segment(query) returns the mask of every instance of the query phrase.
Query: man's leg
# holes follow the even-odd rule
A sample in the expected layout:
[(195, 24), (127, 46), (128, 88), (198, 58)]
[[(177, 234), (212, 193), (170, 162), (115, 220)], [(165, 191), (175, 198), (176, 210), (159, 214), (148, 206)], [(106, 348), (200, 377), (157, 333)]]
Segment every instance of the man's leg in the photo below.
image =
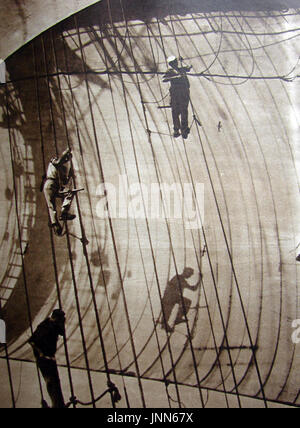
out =
[(69, 211), (74, 198), (74, 193), (70, 192), (64, 197), (64, 199), (63, 200), (61, 214), (61, 220), (65, 221), (69, 220), (73, 220), (77, 217), (74, 215), (69, 214)]
[(46, 383), (47, 390), (51, 400), (52, 404), (52, 408), (65, 408), (64, 398), (62, 392), (57, 365), (55, 361), (42, 358), (37, 359), (38, 365), (41, 372)]
[(189, 133), (190, 130), (188, 124), (188, 105), (184, 105), (181, 110), (181, 129), (182, 135)]
[(185, 94), (181, 102), (181, 106), (180, 110), (181, 116), (181, 131), (184, 138), (187, 138), (188, 134), (189, 136), (190, 130), (188, 121), (189, 119), (189, 111), (188, 113), (189, 103), (190, 99), (189, 94)]
[(176, 138), (180, 136), (180, 127), (181, 129), (180, 120), (180, 112), (177, 93), (173, 91), (172, 93), (171, 91), (171, 101), (172, 113), (173, 121), (174, 133), (174, 137)]
[(169, 322), (172, 321), (171, 318), (172, 313), (174, 308), (176, 304), (176, 301), (169, 299), (169, 296), (165, 295), (162, 300), (162, 312), (160, 320), (161, 328), (171, 333), (175, 330), (170, 326)]
[(51, 225), (53, 225), (57, 223), (58, 219), (57, 220), (56, 204), (56, 200), (55, 195), (53, 189), (50, 188), (52, 187), (45, 186), (44, 189), (44, 194), (46, 201), (49, 213)]
[(174, 137), (176, 138), (180, 136), (180, 114), (179, 110), (177, 106), (173, 107), (172, 108), (173, 123), (174, 131)]
[(191, 300), (184, 297), (183, 298), (183, 303), (181, 302), (179, 306), (179, 309), (175, 323), (175, 325), (186, 322), (186, 319), (191, 307)]
[(60, 235), (61, 235), (62, 231), (62, 230), (57, 217), (56, 204), (56, 190), (50, 185), (46, 182), (43, 190), (47, 205), (50, 219), (51, 226), (54, 230), (55, 234)]

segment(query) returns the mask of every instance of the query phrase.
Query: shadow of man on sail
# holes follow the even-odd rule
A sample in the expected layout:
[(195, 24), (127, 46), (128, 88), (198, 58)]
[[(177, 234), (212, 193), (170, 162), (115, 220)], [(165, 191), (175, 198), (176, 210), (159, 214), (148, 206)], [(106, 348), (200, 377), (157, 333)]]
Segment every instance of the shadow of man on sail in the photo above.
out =
[[(202, 278), (202, 273), (199, 274), (199, 280), (196, 285), (192, 286), (186, 281), (193, 276), (194, 272), (193, 268), (185, 268), (181, 275), (177, 275), (170, 280), (167, 285), (162, 301), (162, 314), (159, 321), (163, 330), (164, 329), (171, 334), (174, 330), (175, 326), (186, 321), (188, 314), (191, 308), (192, 301), (183, 295), (185, 289), (192, 291), (196, 291), (200, 286)], [(173, 313), (176, 309), (177, 306), (177, 312)], [(175, 321), (171, 320), (175, 317)]]

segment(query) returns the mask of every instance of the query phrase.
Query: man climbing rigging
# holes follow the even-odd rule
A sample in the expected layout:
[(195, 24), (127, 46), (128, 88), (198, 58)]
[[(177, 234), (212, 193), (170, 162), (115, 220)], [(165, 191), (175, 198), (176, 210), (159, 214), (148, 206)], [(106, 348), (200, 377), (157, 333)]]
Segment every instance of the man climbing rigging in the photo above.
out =
[(29, 344), (32, 346), (37, 365), (46, 383), (47, 389), (52, 402), (52, 408), (64, 408), (65, 406), (59, 376), (55, 355), (57, 350), (57, 344), (59, 336), (65, 337), (65, 313), (58, 309), (53, 312), (51, 317), (42, 322), (29, 340)]
[(187, 66), (182, 64), (179, 66), (178, 60), (174, 55), (168, 59), (169, 68), (163, 77), (163, 82), (170, 82), (171, 86), (170, 87), (171, 104), (174, 129), (174, 137), (178, 138), (181, 134), (184, 139), (187, 139), (190, 132), (190, 129), (188, 125), (188, 108), (190, 100), (190, 85), (187, 74), (192, 68), (192, 66)]
[[(53, 158), (49, 164), (46, 177), (44, 177), (41, 189), (44, 193), (49, 213), (50, 220), (50, 224), (56, 235), (60, 236), (62, 233), (62, 228), (59, 220), (64, 221), (72, 221), (77, 217), (69, 213), (70, 208), (74, 197), (75, 192), (67, 188), (73, 175), (72, 168), (70, 164), (72, 157), (71, 151), (67, 148), (60, 157)], [(58, 220), (56, 202), (57, 199), (62, 199), (61, 215)]]

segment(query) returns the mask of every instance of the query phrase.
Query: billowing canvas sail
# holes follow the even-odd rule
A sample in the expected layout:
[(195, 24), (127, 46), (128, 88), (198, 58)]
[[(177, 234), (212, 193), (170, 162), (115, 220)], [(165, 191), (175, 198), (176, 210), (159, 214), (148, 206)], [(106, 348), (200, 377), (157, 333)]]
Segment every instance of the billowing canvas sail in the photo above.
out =
[[(0, 217), (7, 222), (1, 229), (1, 312), (7, 326), (7, 346), (1, 348), (1, 370), (5, 373), (0, 392), (17, 405), (38, 405), (43, 387), (35, 368), (32, 351), (27, 342), (34, 329), (58, 307), (66, 312), (66, 340), (60, 340), (57, 356), (63, 391), (67, 399), (75, 394), (84, 402), (91, 402), (106, 389), (106, 381), (114, 381), (122, 396), (120, 407), (230, 407), (299, 405), (299, 358), (297, 348), (298, 295), (296, 249), (299, 239), (298, 113), (299, 41), (299, 10), (268, 3), (265, 8), (247, 1), (231, 2), (104, 0), (40, 35), (6, 61), (8, 80), (0, 87), (1, 109), (0, 135), (3, 142), (1, 177), (6, 186)], [(73, 152), (74, 188), (85, 190), (75, 195), (72, 207), (77, 219), (66, 223), (60, 238), (53, 233), (40, 183), (52, 157), (61, 154), (67, 147)], [(174, 93), (176, 84), (165, 78), (172, 55), (186, 83), (186, 92)], [(174, 138), (177, 116), (187, 113), (188, 126)], [(17, 392), (15, 379), (32, 378), (32, 390), (27, 394), (26, 381)], [(98, 406), (112, 405), (108, 395)], [(183, 113), (184, 94), (189, 96)]]

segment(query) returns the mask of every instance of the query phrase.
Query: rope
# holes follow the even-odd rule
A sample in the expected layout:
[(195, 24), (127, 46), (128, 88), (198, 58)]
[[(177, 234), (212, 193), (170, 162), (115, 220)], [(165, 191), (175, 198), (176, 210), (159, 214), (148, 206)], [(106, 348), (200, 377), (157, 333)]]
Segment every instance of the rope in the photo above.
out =
[[(9, 99), (8, 86), (6, 86), (6, 101), (7, 119), (8, 125), (9, 143), (11, 160), (13, 180), (14, 191), (15, 207), (17, 223), (18, 236), (22, 265), (22, 274), (24, 285), (25, 297), (30, 330), (33, 335), (33, 328), (32, 321), (31, 308), (27, 283), (25, 264), (24, 259), (24, 255), (22, 245), (22, 236), (20, 220), (19, 213), (18, 195), (14, 162), (14, 157), (12, 145), (12, 141), (10, 124), (9, 105)], [(39, 387), (42, 400), (43, 400), (43, 390), (41, 381), (41, 377), (36, 363), (36, 368), (38, 380)], [(13, 400), (14, 406), (15, 404)]]
[[(218, 59), (220, 54), (224, 36), (223, 35), (223, 18), (222, 16), (220, 17), (221, 21), (221, 28), (218, 29), (220, 30), (215, 30), (212, 25), (210, 26), (213, 28), (213, 32), (217, 33), (218, 31), (221, 33), (220, 36), (220, 40), (219, 44), (218, 49), (215, 54), (215, 57), (211, 63), (203, 70), (201, 74), (204, 74), (208, 72), (213, 66)], [(180, 20), (180, 23), (183, 27), (183, 25)]]
[[(281, 328), (283, 313), (283, 300), (284, 296), (283, 275), (282, 269), (280, 267), (280, 305), (278, 325), (278, 330), (276, 344), (272, 360), (270, 363), (270, 367), (268, 371), (264, 376), (264, 382), (263, 386), (265, 387), (270, 378), (275, 365), (275, 362), (278, 356), (279, 352), (281, 332)], [(261, 153), (266, 170), (268, 173), (268, 181), (270, 190), (272, 197), (272, 202), (274, 210), (275, 221), (276, 227), (276, 232), (278, 244), (278, 248), (280, 261), (280, 266), (282, 266), (282, 253), (283, 249), (280, 242), (279, 221), (278, 215), (275, 202), (275, 196), (272, 182), (268, 168), (267, 160), (260, 142), (256, 129), (255, 134)], [(279, 392), (279, 396), (286, 388), (286, 384), (287, 384), (290, 373), (289, 373), (285, 380), (281, 385), (281, 392)], [(273, 67), (275, 71), (276, 69), (275, 65), (269, 54), (265, 52)], [(277, 110), (282, 121), (282, 116), (278, 108), (277, 104), (273, 95), (272, 96), (273, 100)], [(292, 368), (292, 363), (295, 357), (295, 353), (293, 351), (291, 361), (291, 366)], [(266, 82), (266, 86), (269, 92), (272, 93), (269, 86)], [(246, 24), (249, 26), (247, 19), (245, 19)], [(239, 21), (236, 15), (235, 17), (238, 23)], [(260, 69), (260, 67), (257, 63), (257, 68)], [(246, 110), (247, 115), (249, 115), (247, 108)], [(287, 136), (286, 128), (284, 132)], [(254, 129), (253, 122), (252, 124)]]
[[(198, 371), (196, 368), (195, 360), (195, 356), (192, 344), (192, 341), (190, 329), (188, 323), (185, 306), (184, 300), (180, 284), (178, 284), (178, 289), (179, 287), (182, 302), (182, 306), (184, 309), (184, 315), (186, 319), (186, 324), (189, 342), (190, 342), (191, 352), (193, 357), (195, 369), (195, 373), (199, 389), (200, 399), (203, 408), (204, 406), (204, 402), (200, 385), (200, 381)], [(169, 225), (166, 219), (166, 223), (170, 242), (172, 256), (176, 272), (177, 278), (179, 277), (179, 274), (176, 261), (175, 254), (172, 241)], [(143, 109), (146, 126), (146, 129), (149, 129), (148, 120), (146, 114), (145, 109)], [(137, 82), (140, 95), (141, 103), (143, 99), (139, 82), (139, 80), (137, 77)], [(165, 217), (167, 219), (165, 206), (162, 195), (160, 189), (160, 193), (162, 201)], [(151, 146), (153, 155), (155, 161), (152, 142), (151, 138), (151, 134), (149, 132), (149, 142)], [(159, 176), (156, 163), (155, 166), (158, 180), (159, 182)], [(122, 0), (120, 0), (121, 4), (122, 6)], [(132, 57), (134, 59), (133, 54)], [(135, 65), (136, 67), (136, 62)]]
[[(84, 73), (79, 71), (73, 72), (61, 72), (45, 74), (40, 74), (37, 76), (30, 76), (11, 80), (4, 84), (0, 84), (0, 88), (9, 85), (29, 81), (35, 77), (40, 80), (42, 80), (48, 77), (55, 78), (55, 77), (78, 76), (82, 76), (86, 75), (97, 76), (115, 75), (117, 76), (124, 75), (128, 76), (132, 75), (147, 76), (163, 75), (165, 72), (155, 71), (138, 71), (138, 72), (127, 70), (120, 70), (116, 71), (104, 70), (100, 71), (94, 70), (88, 70)], [(227, 84), (223, 82), (219, 82), (215, 80), (216, 78), (234, 80), (232, 79), (246, 81), (250, 80), (265, 81), (282, 81), (286, 83), (292, 83), (299, 79), (300, 79), (300, 74), (293, 77), (288, 77), (291, 72), (284, 75), (269, 76), (267, 75), (263, 76), (251, 75), (253, 76), (244, 75), (212, 73), (196, 72), (190, 72), (188, 76), (197, 78), (202, 77), (210, 81), (214, 81), (215, 84), (220, 85), (228, 85), (233, 86), (242, 84), (240, 83), (231, 83)]]
[[(237, 382), (234, 368), (231, 356), (231, 354), (229, 351), (229, 359), (232, 373), (235, 387), (237, 395), (238, 403), (240, 408), (242, 407), (238, 389), (237, 386)], [(215, 289), (218, 302), (218, 305), (222, 322), (224, 334), (225, 334), (225, 339), (227, 343), (228, 348), (229, 350), (229, 348), (225, 324), (221, 308), (221, 305), (219, 301), (218, 293), (216, 287), (214, 283)], [(199, 128), (201, 124), (197, 118), (197, 116), (194, 107), (193, 110), (193, 117), (196, 124), (198, 136), (201, 143), (200, 131), (199, 133)], [(173, 23), (172, 24), (172, 30), (176, 44), (179, 57), (182, 58), (180, 50), (179, 43), (177, 39), (176, 34)], [(206, 249), (207, 247), (207, 252), (209, 255), (208, 247), (208, 243), (205, 238)], [(204, 228), (203, 229), (203, 233), (205, 237), (205, 235)], [(217, 350), (216, 348), (216, 352), (218, 352)], [(215, 283), (215, 279), (214, 282)]]
[[(55, 248), (54, 243), (53, 232), (51, 229), (49, 233), (50, 236), (53, 265), (55, 278), (56, 290), (58, 299), (59, 309), (63, 310), (63, 306), (61, 297), (60, 290), (58, 275), (58, 270), (57, 266)], [(36, 88), (36, 97), (38, 106), (38, 112), (40, 132), (41, 149), (42, 155), (43, 169), (45, 175), (46, 173), (46, 166), (45, 157), (44, 140), (42, 126), (42, 119), (40, 102), (39, 83), (37, 78), (35, 82)], [(66, 360), (68, 368), (68, 375), (71, 393), (74, 394), (74, 390), (72, 378), (70, 368), (70, 364), (68, 348), (66, 337), (63, 337)], [(33, 42), (32, 46), (33, 50), (33, 55), (34, 67), (37, 72), (37, 66), (35, 46)]]
[[(213, 280), (214, 288), (217, 302), (221, 320), (224, 333), (224, 338), (227, 345), (228, 353), (229, 360), (232, 374), (236, 392), (239, 405), (241, 407), (240, 395), (239, 391), (233, 362), (230, 350), (225, 321), (220, 300), (219, 297), (217, 287), (217, 283), (213, 269), (208, 244), (206, 237), (205, 231), (203, 228), (203, 233), (206, 245), (208, 258), (209, 260), (210, 268)], [(199, 129), (202, 125), (197, 117), (195, 113), (195, 109), (193, 107), (193, 117), (195, 122), (197, 126), (197, 132), (199, 140), (201, 142), (201, 137)], [(189, 165), (188, 158), (187, 160)]]
[[(205, 129), (203, 129), (203, 131), (205, 135), (207, 140), (208, 140), (208, 138), (206, 134)], [(241, 383), (243, 379), (242, 379), (238, 382)], [(201, 142), (200, 136), (200, 134), (199, 132), (199, 138)], [(225, 104), (227, 104), (226, 101)]]
[[(162, 357), (162, 353), (157, 332), (157, 325), (155, 321), (154, 314), (154, 309), (152, 304), (151, 295), (151, 291), (149, 288), (148, 280), (147, 278), (145, 265), (143, 257), (140, 238), (140, 234), (137, 225), (136, 218), (134, 221), (139, 244), (139, 248), (142, 260), (143, 269), (147, 288), (148, 297), (150, 304), (152, 320), (154, 325), (155, 333), (156, 340), (158, 348), (160, 361), (164, 378), (166, 378), (164, 365)], [(114, 92), (112, 88), (110, 75), (109, 78), (109, 84), (111, 92), (115, 121), (117, 125), (118, 131), (119, 140), (121, 148), (124, 167), (127, 176), (128, 178), (128, 173), (125, 160), (119, 123), (118, 122), (118, 118), (116, 110), (116, 106), (114, 96)], [(151, 247), (152, 251), (152, 256), (154, 264), (156, 280), (158, 280), (157, 272), (156, 263), (153, 253), (153, 249), (152, 242), (150, 242)], [(105, 61), (107, 61), (106, 50), (103, 43), (102, 49), (104, 49), (105, 57)], [(151, 237), (148, 230), (149, 241), (151, 241)], [(104, 34), (103, 36), (100, 40), (104, 40)], [(170, 407), (170, 401), (169, 404)]]
[[(85, 235), (82, 218), (82, 215), (79, 203), (79, 197), (76, 198), (78, 213), (79, 211), (79, 217), (82, 234), (83, 238), (80, 240), (82, 244), (83, 248), (84, 256), (86, 261), (90, 285), (92, 296), (98, 331), (103, 357), (105, 362), (106, 370), (108, 373), (108, 368), (105, 348), (100, 323), (94, 290), (94, 286), (93, 284), (91, 271), (86, 248), (88, 241)], [(60, 98), (63, 112), (64, 126), (65, 131), (68, 143), (68, 147), (71, 149), (70, 139), (69, 138), (69, 134), (66, 121), (66, 115), (64, 101), (62, 97)], [(52, 41), (53, 49), (55, 54), (55, 58), (56, 70), (58, 66), (57, 63), (57, 59), (54, 41), (53, 38), (53, 33), (52, 35)], [(66, 231), (69, 236), (73, 236), (68, 230), (66, 225)], [(58, 79), (59, 90), (61, 86), (60, 79)], [(107, 372), (107, 379), (110, 383), (110, 377)], [(76, 180), (77, 179), (73, 178), (74, 184), (76, 188)], [(113, 406), (115, 404), (113, 400), (112, 402)], [(60, 95), (62, 93), (59, 91)], [(101, 266), (102, 269), (102, 263)]]
[[(229, 407), (229, 403), (227, 397), (224, 378), (221, 363), (219, 357), (219, 352), (217, 351), (217, 347), (216, 336), (214, 330), (212, 318), (210, 311), (206, 292), (204, 282), (202, 279), (202, 288), (204, 293), (207, 310), (211, 329), (217, 356), (217, 360), (220, 371), (221, 378), (226, 401), (227, 407)], [(200, 273), (202, 271), (197, 250), (195, 244), (193, 234), (191, 233), (193, 241), (193, 244), (198, 265)], [(194, 181), (192, 175), (190, 163), (186, 152), (187, 163), (189, 167), (190, 176), (192, 179), (193, 189), (195, 195), (195, 188)], [(196, 121), (201, 126), (200, 122), (194, 114), (193, 121), (191, 127), (192, 128)], [(201, 259), (205, 255), (207, 243), (205, 243), (201, 256)], [(199, 208), (197, 201), (197, 205), (198, 215), (201, 217), (201, 211)], [(160, 32), (162, 43), (162, 47), (164, 50), (164, 43), (162, 37), (161, 30)], [(170, 126), (167, 117), (166, 118), (170, 133), (171, 134)], [(204, 230), (203, 229), (204, 239), (206, 239)], [(212, 275), (214, 276), (214, 272), (211, 268)], [(160, 87), (161, 89), (161, 84), (159, 80)], [(160, 30), (160, 25), (158, 22), (158, 24)], [(226, 332), (225, 328), (223, 332)], [(203, 219), (201, 218), (201, 223)], [(165, 49), (164, 52), (165, 54)], [(166, 58), (166, 53), (165, 56)]]
[[(141, 180), (136, 151), (132, 128), (129, 111), (127, 99), (127, 94), (123, 79), (121, 79), (122, 85), (125, 104), (128, 120), (128, 124), (130, 131), (132, 144), (134, 155), (137, 173), (138, 174), (139, 182), (141, 185)], [(156, 281), (158, 287), (158, 291), (161, 302), (162, 300), (162, 296), (159, 278), (154, 253), (153, 245), (149, 225), (147, 220), (146, 222), (147, 232), (148, 234), (152, 257), (154, 266)], [(176, 375), (173, 355), (171, 349), (169, 338), (167, 340), (167, 345), (169, 352), (170, 357), (172, 366), (172, 371), (174, 376), (177, 394), (178, 398), (178, 402), (181, 402), (180, 395), (177, 383), (177, 379)], [(165, 323), (166, 321), (165, 313), (163, 309), (163, 316)], [(143, 197), (143, 206), (145, 211), (145, 202)], [(122, 7), (123, 14), (124, 16), (124, 11)], [(112, 20), (111, 25), (113, 26)], [(127, 23), (125, 19), (126, 25)], [(143, 196), (143, 191), (142, 194)]]
[[(195, 370), (197, 370), (196, 363), (195, 365), (195, 361), (194, 359)], [(199, 260), (197, 256), (197, 259), (199, 267), (200, 268)], [(227, 403), (228, 403), (226, 393), (225, 394), (225, 395)], [(195, 246), (194, 244), (194, 248), (196, 252)], [(225, 391), (225, 387), (223, 383), (223, 385)], [(194, 115), (194, 120), (196, 119)], [(205, 404), (202, 406), (205, 407)], [(165, 53), (165, 57), (167, 57), (166, 55)], [(223, 378), (222, 374), (221, 377)], [(199, 207), (196, 208), (199, 209)], [(162, 44), (163, 46), (163, 41)], [(194, 243), (194, 238), (193, 241)], [(187, 318), (186, 321), (187, 323)], [(184, 305), (184, 302), (183, 303)]]
[[(122, 367), (119, 355), (118, 344), (117, 342), (115, 328), (112, 319), (112, 314), (110, 302), (108, 296), (106, 280), (105, 275), (103, 269), (103, 264), (101, 259), (101, 255), (99, 252), (99, 257), (100, 261), (102, 276), (105, 286), (105, 290), (107, 302), (110, 314), (110, 318), (112, 327), (113, 334), (119, 362), (120, 368), (122, 371)], [(82, 156), (83, 158), (83, 152), (80, 134), (79, 130), (76, 110), (75, 105), (75, 101), (71, 83), (69, 78), (68, 84), (70, 89), (71, 99), (71, 106), (75, 120), (76, 132), (80, 150)], [(65, 65), (67, 70), (69, 69), (69, 65), (67, 60), (66, 45), (64, 42), (64, 55)], [(127, 403), (127, 406), (130, 407), (129, 401), (124, 380), (124, 377), (122, 377), (124, 390)], [(90, 197), (89, 190), (87, 182), (86, 185), (89, 198), (89, 202), (91, 211), (92, 213), (92, 203)], [(93, 220), (93, 224), (95, 237), (97, 236), (95, 225)], [(83, 167), (85, 172), (84, 160), (83, 162)], [(98, 249), (100, 244), (97, 244)], [(86, 172), (85, 175), (86, 177)]]
[(93, 400), (89, 402), (83, 402), (79, 400), (78, 400), (76, 396), (71, 396), (69, 403), (64, 407), (68, 408), (72, 405), (76, 406), (76, 405), (80, 404), (81, 406), (88, 407), (92, 405), (93, 405), (94, 408), (96, 404), (97, 403), (109, 393), (111, 395), (114, 405), (118, 403), (122, 398), (117, 387), (112, 382), (108, 382), (107, 387), (108, 385), (108, 389), (103, 393)]
[[(88, 276), (89, 280), (91, 293), (98, 331), (100, 344), (106, 370), (106, 374), (108, 383), (110, 383), (110, 377), (107, 359), (105, 347), (99, 315), (97, 305), (95, 292), (93, 282), (89, 259), (86, 247), (87, 246), (83, 245), (83, 250), (88, 272)], [(76, 28), (78, 33), (79, 41), (82, 62), (84, 69), (86, 66), (84, 60), (82, 44), (77, 23), (76, 18), (75, 19)], [(82, 215), (79, 203), (79, 199), (77, 196), (77, 205), (79, 214), (80, 224), (83, 232), (83, 224)], [(91, 115), (93, 121), (93, 116), (91, 103), (89, 97), (89, 102)], [(89, 96), (89, 91), (88, 82), (86, 78), (86, 85), (88, 94)], [(112, 404), (115, 408), (115, 403), (112, 398)], [(74, 179), (75, 188), (76, 186), (76, 180)]]
[[(140, 377), (140, 372), (138, 362), (136, 356), (136, 351), (134, 342), (133, 338), (131, 325), (126, 298), (123, 281), (118, 254), (113, 226), (111, 217), (109, 212), (109, 223), (113, 245), (115, 255), (118, 268), (119, 279), (120, 279), (125, 312), (126, 316), (132, 350), (134, 356), (136, 369), (138, 377), (138, 381), (142, 400), (143, 407), (146, 407), (146, 404), (144, 395), (143, 388)], [(97, 156), (100, 172), (101, 182), (105, 183), (104, 171), (100, 155), (98, 138), (92, 106), (89, 87), (87, 77), (86, 80), (86, 84), (88, 96), (88, 100), (90, 109), (94, 138), (96, 146)], [(80, 36), (79, 37), (81, 47), (82, 61), (85, 70), (85, 64), (82, 50), (82, 46)], [(74, 20), (77, 31), (79, 31), (76, 17), (75, 15)]]
[[(140, 183), (141, 179), (138, 165), (137, 158), (136, 150), (135, 148), (133, 134), (132, 137), (133, 149), (135, 156), (135, 160), (136, 164)], [(176, 379), (175, 370), (174, 359), (173, 361), (172, 353), (170, 345), (168, 340), (168, 344), (169, 352), (171, 357), (172, 365), (172, 370), (174, 374), (175, 379)], [(175, 383), (177, 389), (178, 399), (179, 404), (181, 401), (179, 395), (179, 391), (177, 387), (178, 386), (177, 381), (177, 379)], [(164, 321), (166, 324), (166, 320), (163, 306), (162, 305), (163, 311), (163, 315)], [(159, 293), (160, 299), (162, 302), (162, 297), (160, 289), (159, 288)], [(124, 91), (125, 101), (126, 99), (126, 92), (124, 87)], [(151, 134), (149, 131), (149, 139), (151, 139)], [(150, 240), (150, 244), (152, 247), (151, 238)], [(130, 119), (129, 124), (131, 130), (131, 128)], [(140, 88), (139, 83), (138, 81), (138, 86), (140, 90)], [(149, 227), (147, 222), (148, 231)], [(149, 238), (150, 236), (150, 232), (148, 232), (149, 234)], [(145, 202), (143, 202), (144, 204), (145, 206)], [(132, 53), (131, 56), (133, 57)], [(136, 63), (135, 66), (136, 68)], [(127, 106), (127, 101), (126, 104)], [(129, 119), (129, 114), (128, 117)], [(132, 129), (131, 132), (132, 134)], [(171, 244), (172, 246), (172, 241)], [(154, 265), (155, 267), (155, 262)], [(158, 283), (159, 285), (159, 280)]]
[[(255, 349), (250, 330), (249, 324), (247, 319), (246, 312), (242, 298), (241, 292), (233, 262), (232, 254), (231, 253), (227, 236), (224, 225), (222, 219), (219, 205), (217, 200), (211, 175), (210, 171), (207, 164), (207, 161), (202, 141), (200, 140), (204, 157), (206, 163), (207, 169), (209, 175), (212, 188), (221, 225), (230, 261), (238, 295), (245, 324), (250, 343), (251, 348), (253, 352), (253, 359), (255, 366), (265, 405), (265, 407), (268, 407), (264, 391), (263, 383), (257, 361), (256, 354), (254, 350)], [(179, 44), (177, 40), (175, 32), (174, 31), (174, 35), (179, 55), (180, 57), (180, 51)], [(195, 109), (192, 103), (193, 110), (195, 115)], [(198, 131), (200, 136), (199, 129)]]
[[(40, 129), (40, 137), (42, 146), (42, 150), (44, 167), (46, 166), (45, 158), (44, 143), (44, 139), (42, 125), (42, 120), (40, 103), (39, 101), (40, 97), (38, 91), (37, 96), (38, 106)], [(75, 275), (72, 261), (70, 257), (71, 254), (70, 250), (70, 246), (68, 246), (69, 253), (69, 257), (71, 268), (74, 291), (77, 310), (80, 308), (79, 303), (76, 281), (75, 280)], [(50, 231), (51, 237), (51, 242), (53, 258), (53, 263), (56, 277), (57, 279), (57, 274), (58, 270), (55, 256), (55, 252), (53, 236), (53, 230)], [(88, 378), (91, 396), (94, 400), (94, 395), (93, 391), (92, 382), (90, 374), (89, 363), (87, 358), (85, 359), (86, 365)], [(83, 347), (86, 348), (84, 335), (83, 328), (80, 315), (80, 311), (78, 311), (79, 323), (82, 341)], [(49, 90), (49, 80), (47, 80), (48, 94), (50, 98), (49, 99), (50, 106), (52, 105), (52, 101), (50, 101), (51, 97), (51, 93)], [(73, 389), (72, 382), (70, 376), (70, 368), (69, 370), (69, 376), (71, 388), (71, 392)], [(52, 123), (54, 129), (54, 116), (52, 110)], [(58, 154), (58, 148), (55, 140), (55, 146)], [(57, 283), (57, 290), (59, 289), (58, 282)], [(37, 82), (37, 91), (38, 89), (38, 80)], [(45, 57), (45, 61), (47, 64), (47, 60)], [(65, 342), (65, 347), (66, 345), (66, 339)], [(69, 361), (68, 366), (70, 366)], [(69, 360), (67, 356), (68, 362)], [(35, 62), (36, 65), (36, 59)]]

